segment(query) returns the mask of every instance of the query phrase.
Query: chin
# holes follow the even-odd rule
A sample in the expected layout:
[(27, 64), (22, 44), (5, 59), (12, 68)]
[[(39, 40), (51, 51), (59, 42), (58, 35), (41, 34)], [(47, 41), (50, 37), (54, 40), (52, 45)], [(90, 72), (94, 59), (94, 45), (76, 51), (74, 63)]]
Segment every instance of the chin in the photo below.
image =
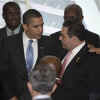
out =
[(40, 39), (41, 37), (41, 35), (39, 36), (40, 35), (36, 36), (32, 35), (29, 37), (32, 39)]
[(41, 38), (41, 34), (40, 36), (37, 36), (37, 39), (40, 39)]

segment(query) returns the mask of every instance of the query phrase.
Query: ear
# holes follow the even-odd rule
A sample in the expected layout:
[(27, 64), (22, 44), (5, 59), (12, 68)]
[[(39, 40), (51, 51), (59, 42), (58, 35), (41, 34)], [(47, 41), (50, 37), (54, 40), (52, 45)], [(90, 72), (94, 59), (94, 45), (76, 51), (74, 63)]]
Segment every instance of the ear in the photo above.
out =
[(85, 17), (81, 16), (80, 21), (81, 22), (83, 22), (83, 18)]
[(2, 16), (5, 20), (6, 18), (6, 14), (4, 13), (3, 12)]
[(72, 40), (73, 42), (77, 40), (78, 38), (76, 36), (72, 36)]
[(25, 32), (27, 31), (27, 24), (22, 24), (22, 26)]

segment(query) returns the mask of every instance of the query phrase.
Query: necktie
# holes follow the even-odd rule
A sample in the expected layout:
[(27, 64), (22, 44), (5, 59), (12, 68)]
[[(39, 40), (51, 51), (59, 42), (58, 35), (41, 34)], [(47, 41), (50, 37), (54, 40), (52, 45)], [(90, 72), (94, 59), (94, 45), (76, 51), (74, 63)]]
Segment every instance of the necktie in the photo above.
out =
[(72, 53), (70, 50), (65, 57), (64, 62), (63, 60), (62, 68), (61, 72), (60, 77), (62, 77), (64, 73), (66, 64), (68, 64), (69, 58)]
[(62, 65), (62, 69), (60, 74), (58, 80), (56, 80), (56, 81), (58, 85), (61, 84), (62, 79), (65, 69), (66, 64), (68, 64), (69, 58), (72, 53), (72, 51), (71, 51), (67, 53), (65, 57)]
[(33, 64), (34, 59), (33, 58), (34, 54), (33, 56), (33, 49), (32, 44), (33, 40), (29, 40), (28, 46), (26, 52), (26, 62), (27, 72), (30, 72)]

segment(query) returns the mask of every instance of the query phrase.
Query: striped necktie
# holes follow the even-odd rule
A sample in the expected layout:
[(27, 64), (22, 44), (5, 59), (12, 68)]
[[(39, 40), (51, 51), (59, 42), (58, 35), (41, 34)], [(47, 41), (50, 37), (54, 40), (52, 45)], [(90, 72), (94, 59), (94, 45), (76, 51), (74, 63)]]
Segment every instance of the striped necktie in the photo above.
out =
[(69, 51), (65, 57), (64, 61), (62, 65), (62, 66), (61, 76), (63, 76), (65, 70), (66, 64), (67, 64), (72, 53), (72, 51)]
[(34, 57), (32, 44), (33, 40), (29, 40), (28, 42), (28, 46), (26, 52), (26, 62), (27, 72), (30, 72), (31, 71), (34, 60), (33, 55)]
[(72, 51), (69, 51), (66, 55), (62, 64), (62, 69), (59, 76), (58, 77), (57, 83), (60, 84), (61, 84), (62, 78), (65, 70), (66, 64), (68, 64), (69, 59), (72, 53)]

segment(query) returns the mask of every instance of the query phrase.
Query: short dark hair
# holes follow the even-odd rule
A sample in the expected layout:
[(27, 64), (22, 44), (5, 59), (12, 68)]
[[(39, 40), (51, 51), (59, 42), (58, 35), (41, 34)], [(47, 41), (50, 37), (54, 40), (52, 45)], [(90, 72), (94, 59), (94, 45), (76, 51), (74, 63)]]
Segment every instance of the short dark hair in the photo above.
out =
[(63, 24), (63, 27), (67, 27), (68, 29), (68, 33), (66, 33), (70, 36), (69, 37), (75, 36), (78, 37), (79, 40), (86, 40), (84, 39), (85, 35), (84, 32), (85, 30), (84, 25), (78, 22), (77, 19), (78, 18), (71, 17), (70, 19), (66, 19)]
[(23, 24), (29, 24), (30, 23), (30, 19), (33, 18), (42, 17), (42, 16), (39, 11), (38, 11), (34, 9), (30, 9), (26, 11), (23, 15)]
[(20, 13), (21, 11), (21, 10), (19, 6), (16, 2), (10, 2), (12, 1), (5, 3), (3, 7), (3, 15), (4, 17), (7, 13), (7, 9), (9, 9), (9, 7), (16, 7), (19, 11)]
[(74, 17), (76, 17), (80, 20), (83, 16), (83, 12), (81, 7), (79, 5), (75, 4), (71, 4), (67, 6), (64, 11), (64, 18), (66, 21), (66, 15), (70, 13), (72, 10), (74, 12), (76, 16)]
[(55, 83), (56, 79), (56, 72), (53, 68), (52, 69), (50, 65), (46, 64), (39, 64), (38, 66), (37, 64), (37, 69), (33, 70), (32, 71), (30, 74), (30, 79), (29, 79), (32, 84), (32, 89), (41, 93), (42, 94), (46, 94), (50, 92), (51, 92), (52, 89)]

